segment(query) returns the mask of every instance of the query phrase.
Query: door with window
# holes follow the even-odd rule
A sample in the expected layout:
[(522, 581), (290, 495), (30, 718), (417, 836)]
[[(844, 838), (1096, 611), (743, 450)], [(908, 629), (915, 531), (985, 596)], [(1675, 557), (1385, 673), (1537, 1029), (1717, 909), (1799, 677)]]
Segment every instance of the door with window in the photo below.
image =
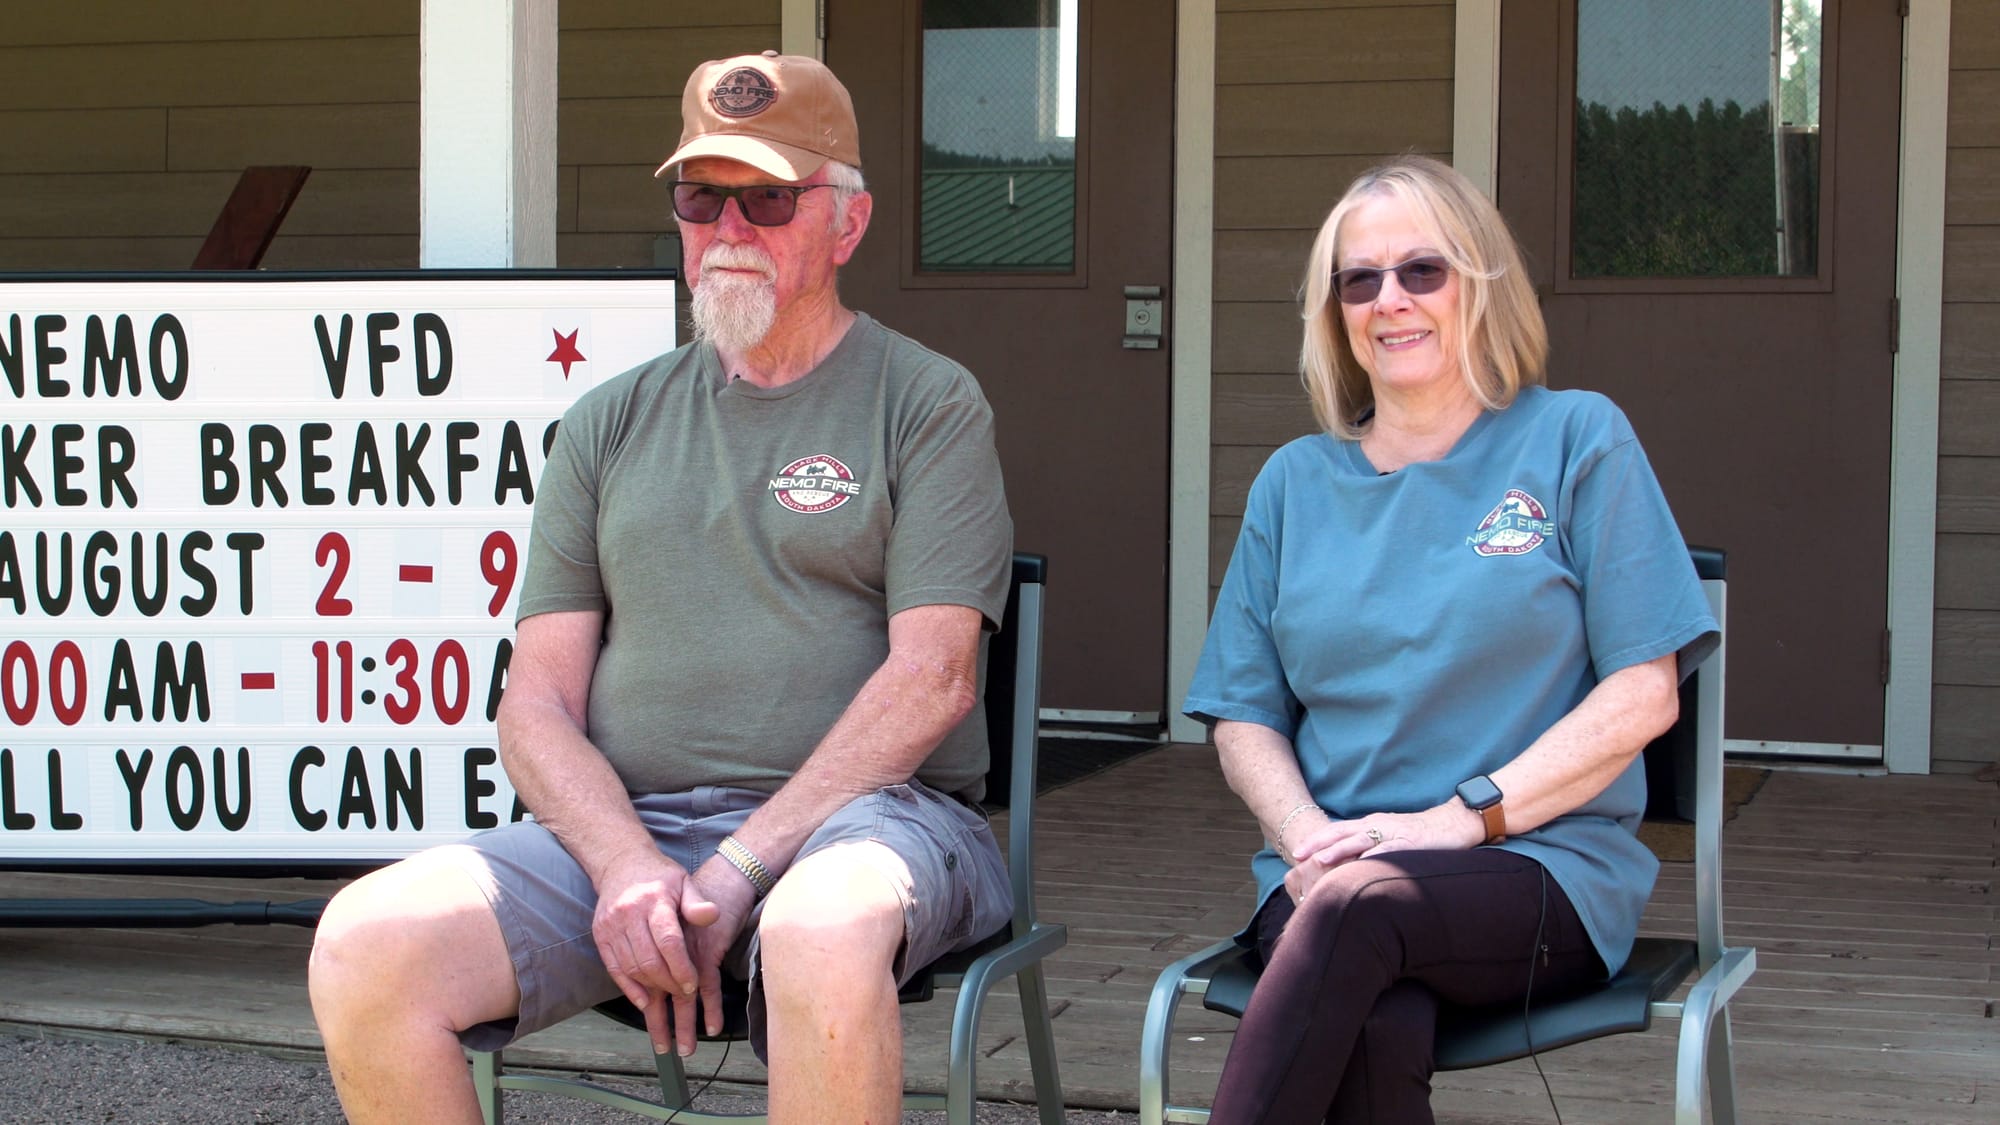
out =
[(1162, 321), (1171, 293), (1173, 6), (1137, 0), (838, 0), (827, 11), (826, 59), (854, 95), (875, 211), (872, 227), (841, 281), (845, 301), (971, 368), (993, 405), (1017, 546), (1052, 560), (1043, 701), (1049, 707), (1121, 717), (1157, 715), (1165, 709), (1169, 376)]
[(1605, 391), (1631, 416), (1689, 541), (1729, 551), (1730, 607), (1728, 736), (1804, 751), (1859, 755), (1879, 751), (1883, 726), (1901, 23), (1892, 0), (1511, 0), (1502, 7), (1499, 203), (1523, 242), (1551, 331), (1551, 384)]

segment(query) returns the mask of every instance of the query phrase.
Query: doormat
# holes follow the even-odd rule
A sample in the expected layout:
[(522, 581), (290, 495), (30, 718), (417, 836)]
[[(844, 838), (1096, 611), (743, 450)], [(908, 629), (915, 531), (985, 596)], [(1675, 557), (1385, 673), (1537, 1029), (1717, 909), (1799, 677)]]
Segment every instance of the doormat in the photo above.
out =
[[(1694, 824), (1687, 822), (1660, 820), (1646, 820), (1640, 824), (1639, 839), (1663, 862), (1692, 862), (1694, 858)], [(1724, 823), (1733, 820), (1741, 808), (1749, 803), (1770, 775), (1769, 769), (1741, 766), (1727, 766), (1724, 771), (1723, 786)]]
[[(1078, 782), (1141, 755), (1160, 749), (1166, 744), (1158, 742), (1070, 738), (1045, 735), (1039, 739), (1036, 792), (1039, 796)], [(981, 804), (990, 810), (1007, 807), (1007, 793), (990, 791)]]

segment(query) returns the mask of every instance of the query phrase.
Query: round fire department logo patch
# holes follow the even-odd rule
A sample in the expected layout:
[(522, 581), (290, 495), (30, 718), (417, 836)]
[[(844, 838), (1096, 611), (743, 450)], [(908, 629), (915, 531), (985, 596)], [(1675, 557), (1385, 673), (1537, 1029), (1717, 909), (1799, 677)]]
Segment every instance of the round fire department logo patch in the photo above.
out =
[(726, 75), (712, 87), (709, 98), (716, 112), (727, 117), (738, 118), (754, 116), (769, 107), (775, 100), (777, 93), (770, 81), (762, 72), (750, 67), (740, 67)]
[(814, 514), (838, 508), (859, 493), (861, 486), (848, 466), (829, 454), (817, 454), (793, 461), (769, 482), (768, 488), (779, 503), (796, 513)]
[(1477, 554), (1488, 557), (1524, 555), (1536, 549), (1556, 530), (1555, 521), (1549, 518), (1542, 504), (1533, 496), (1520, 489), (1509, 489), (1499, 504), (1487, 514), (1474, 534), (1467, 537), (1467, 542)]

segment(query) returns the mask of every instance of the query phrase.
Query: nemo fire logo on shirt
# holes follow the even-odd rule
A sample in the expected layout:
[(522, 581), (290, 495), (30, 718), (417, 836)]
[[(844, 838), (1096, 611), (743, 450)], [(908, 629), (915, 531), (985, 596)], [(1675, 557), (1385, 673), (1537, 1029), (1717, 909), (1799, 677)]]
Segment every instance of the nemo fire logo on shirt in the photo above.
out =
[(795, 513), (815, 514), (838, 508), (860, 492), (861, 486), (848, 466), (830, 454), (815, 454), (791, 462), (769, 481), (768, 488), (778, 502)]
[(1536, 498), (1521, 489), (1509, 489), (1498, 504), (1485, 516), (1475, 533), (1465, 540), (1477, 554), (1487, 557), (1524, 555), (1538, 548), (1547, 536), (1556, 533), (1556, 524)]

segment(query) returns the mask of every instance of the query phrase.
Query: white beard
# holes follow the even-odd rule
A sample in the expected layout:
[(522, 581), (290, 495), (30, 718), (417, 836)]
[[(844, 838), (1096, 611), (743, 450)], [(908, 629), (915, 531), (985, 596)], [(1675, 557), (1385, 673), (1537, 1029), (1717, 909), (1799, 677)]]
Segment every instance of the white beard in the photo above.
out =
[[(696, 338), (710, 341), (720, 349), (736, 352), (747, 351), (762, 342), (774, 324), (776, 309), (775, 264), (760, 249), (713, 245), (703, 257), (701, 280), (692, 292), (691, 315)], [(717, 268), (755, 269), (764, 273), (760, 279), (735, 274), (710, 272)]]

